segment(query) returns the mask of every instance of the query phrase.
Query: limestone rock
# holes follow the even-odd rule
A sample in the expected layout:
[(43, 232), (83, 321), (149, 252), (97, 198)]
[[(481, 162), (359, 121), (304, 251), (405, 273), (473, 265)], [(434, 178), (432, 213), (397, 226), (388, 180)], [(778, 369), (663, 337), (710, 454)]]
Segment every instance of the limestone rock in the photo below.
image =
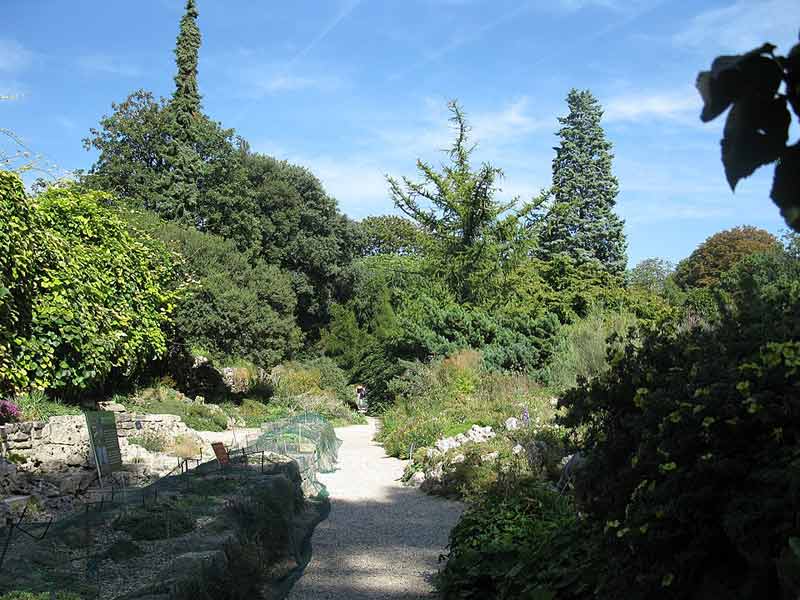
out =
[(16, 474), (17, 470), (16, 466), (14, 464), (2, 457), (0, 457), (0, 476), (8, 475), (7, 476)]
[(488, 454), (482, 456), (481, 459), (482, 462), (488, 462), (495, 461), (499, 456), (499, 452), (495, 451)]
[(520, 426), (519, 421), (513, 417), (509, 417), (504, 424), (506, 430), (511, 431), (519, 430)]
[(227, 560), (224, 551), (220, 550), (215, 550), (196, 552), (189, 552), (178, 556), (173, 559), (165, 569), (165, 574), (182, 576), (194, 573), (206, 566), (210, 564), (217, 564), (221, 566), (225, 565)]
[(98, 410), (104, 411), (108, 411), (118, 413), (124, 413), (128, 410), (122, 405), (118, 403), (111, 401), (106, 401), (104, 402), (98, 402), (97, 404)]
[(422, 471), (415, 471), (409, 481), (412, 484), (417, 485), (421, 485), (425, 481), (426, 477), (425, 473)]

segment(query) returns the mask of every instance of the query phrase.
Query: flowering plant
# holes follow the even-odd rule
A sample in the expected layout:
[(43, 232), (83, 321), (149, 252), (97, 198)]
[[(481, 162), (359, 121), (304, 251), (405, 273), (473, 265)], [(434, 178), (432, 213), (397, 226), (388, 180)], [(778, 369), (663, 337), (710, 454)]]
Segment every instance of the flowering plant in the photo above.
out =
[(10, 401), (6, 400), (0, 400), (0, 424), (3, 424), (16, 421), (20, 418), (21, 411), (17, 405)]

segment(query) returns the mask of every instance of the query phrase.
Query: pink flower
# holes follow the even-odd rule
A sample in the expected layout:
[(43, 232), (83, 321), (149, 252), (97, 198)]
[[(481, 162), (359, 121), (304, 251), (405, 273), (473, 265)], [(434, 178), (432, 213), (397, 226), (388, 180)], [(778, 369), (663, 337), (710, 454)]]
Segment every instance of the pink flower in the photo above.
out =
[(19, 420), (21, 412), (17, 405), (10, 401), (6, 400), (0, 400), (0, 424), (10, 423)]

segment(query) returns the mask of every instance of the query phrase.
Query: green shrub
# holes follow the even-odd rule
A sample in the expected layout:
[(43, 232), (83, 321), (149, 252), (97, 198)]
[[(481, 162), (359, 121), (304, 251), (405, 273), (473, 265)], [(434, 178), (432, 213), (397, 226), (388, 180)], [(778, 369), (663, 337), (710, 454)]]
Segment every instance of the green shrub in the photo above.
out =
[(181, 416), (186, 425), (191, 428), (200, 431), (223, 431), (227, 429), (228, 421), (226, 415), (220, 410), (212, 410), (208, 405), (192, 403), (185, 406), (184, 412)]
[(81, 414), (80, 408), (76, 406), (63, 403), (56, 399), (50, 399), (43, 391), (35, 390), (30, 392), (17, 395), (13, 400), (21, 410), (21, 420), (30, 421), (45, 421), (52, 416), (77, 415)]
[(152, 414), (170, 414), (179, 416), (188, 427), (200, 431), (224, 431), (227, 427), (227, 417), (224, 411), (215, 405), (208, 405), (193, 401), (178, 391), (163, 385), (142, 389), (132, 397), (122, 402), (131, 412), (140, 412)]
[(281, 365), (272, 370), (270, 377), (276, 395), (268, 405), (273, 410), (279, 410), (286, 415), (292, 415), (304, 412), (318, 413), (332, 421), (336, 426), (340, 425), (365, 422), (363, 416), (354, 411), (350, 406), (355, 404), (355, 395), (351, 387), (347, 385), (345, 373), (328, 358), (320, 358), (304, 362), (292, 362)]
[(142, 369), (150, 360), (166, 353), (166, 327), (179, 292), (165, 284), (174, 280), (174, 261), (163, 245), (144, 235), (132, 235), (114, 213), (104, 206), (111, 198), (100, 192), (81, 192), (74, 188), (51, 188), (33, 200), (27, 198), (17, 177), (0, 170), (0, 338), (0, 391), (17, 392), (32, 389), (72, 392), (97, 386), (111, 376), (128, 377)]
[(128, 443), (140, 446), (150, 452), (163, 452), (166, 448), (168, 444), (168, 440), (163, 436), (155, 432), (147, 431), (138, 436), (130, 436), (128, 439)]
[(204, 355), (224, 364), (234, 359), (243, 359), (268, 369), (299, 350), (302, 335), (293, 317), (297, 301), (289, 273), (239, 250), (233, 241), (161, 220), (151, 213), (139, 212), (125, 214), (133, 228), (159, 239), (183, 258), (180, 276), (194, 282), (189, 291), (176, 306), (174, 320), (177, 335), (191, 348), (203, 348)]
[(113, 543), (103, 555), (103, 558), (106, 558), (116, 562), (121, 562), (143, 555), (144, 551), (132, 541), (122, 539)]
[(527, 406), (532, 418), (549, 423), (555, 411), (540, 386), (532, 378), (518, 374), (506, 374), (487, 370), (479, 353), (471, 350), (457, 353), (448, 358), (433, 360), (429, 364), (415, 363), (408, 364), (405, 372), (390, 383), (389, 387), (398, 399), (394, 405), (383, 413), (381, 427), (377, 438), (383, 445), (388, 455), (406, 458), (417, 448), (432, 446), (437, 439), (462, 431), (474, 424), (490, 425), (497, 428), (510, 416), (519, 416)]
[[(560, 391), (574, 387), (581, 379), (590, 380), (605, 372), (608, 368), (608, 353), (623, 346), (629, 330), (637, 324), (635, 316), (627, 312), (607, 311), (595, 306), (586, 317), (573, 323), (562, 330), (549, 364), (543, 371), (543, 377), (549, 386)], [(612, 335), (614, 340), (608, 340)]]
[(262, 490), (247, 490), (226, 504), (227, 512), (233, 523), (235, 535), (224, 547), (226, 559), (223, 564), (216, 562), (203, 567), (201, 571), (187, 578), (179, 585), (176, 596), (180, 600), (200, 598), (213, 598), (217, 600), (236, 600), (261, 597), (274, 565), (292, 554), (295, 542), (292, 538), (292, 516), (304, 505), (302, 494), (286, 479), (278, 489)]
[(638, 346), (630, 343), (611, 371), (563, 397), (569, 412), (564, 424), (583, 428), (587, 464), (575, 490), (590, 521), (606, 531), (603, 538), (606, 578), (602, 591), (608, 597), (642, 598), (795, 597), (799, 590), (790, 576), (800, 563), (792, 554), (789, 541), (800, 536), (800, 529), (794, 517), (800, 469), (796, 446), (800, 437), (800, 414), (796, 409), (800, 360), (800, 320), (797, 315), (800, 298), (800, 262), (776, 251), (742, 259), (713, 290), (720, 310), (719, 325), (703, 327), (672, 327), (646, 337)]
[(532, 478), (513, 478), (497, 480), (475, 498), (451, 533), (446, 565), (437, 578), (437, 587), (443, 600), (458, 600), (491, 598), (499, 600), (573, 598), (590, 598), (598, 574), (594, 565), (598, 559), (597, 536), (588, 524), (579, 520), (569, 499)]

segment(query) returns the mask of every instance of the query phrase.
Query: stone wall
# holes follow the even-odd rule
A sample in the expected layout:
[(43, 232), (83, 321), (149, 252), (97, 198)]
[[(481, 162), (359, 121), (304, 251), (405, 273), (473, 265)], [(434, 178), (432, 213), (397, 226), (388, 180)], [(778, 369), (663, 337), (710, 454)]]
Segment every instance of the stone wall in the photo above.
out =
[[(8, 424), (0, 426), (0, 449), (3, 455), (13, 454), (20, 467), (25, 470), (41, 472), (55, 472), (72, 468), (92, 468), (94, 464), (89, 442), (89, 434), (84, 415), (51, 417), (47, 422), (27, 422)], [(179, 416), (151, 414), (139, 415), (122, 412), (115, 412), (120, 445), (123, 450), (128, 446), (127, 437), (142, 435), (149, 432), (171, 438), (191, 431), (182, 421)]]

